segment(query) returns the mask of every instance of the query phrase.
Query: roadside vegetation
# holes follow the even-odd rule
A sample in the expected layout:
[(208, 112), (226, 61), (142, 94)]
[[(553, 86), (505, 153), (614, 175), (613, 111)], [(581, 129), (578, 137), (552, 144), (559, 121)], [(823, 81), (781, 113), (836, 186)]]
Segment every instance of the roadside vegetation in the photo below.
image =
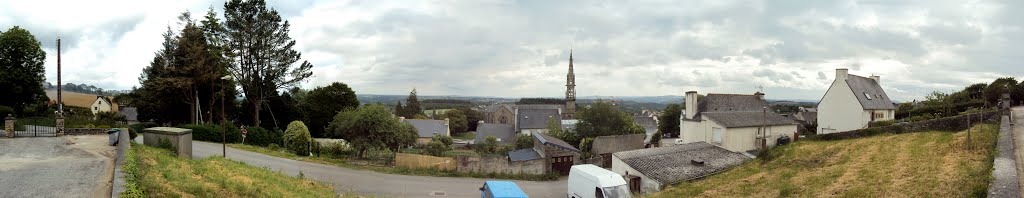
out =
[(126, 192), (120, 195), (124, 197), (336, 197), (333, 187), (304, 178), (289, 177), (281, 173), (251, 166), (238, 162), (216, 157), (199, 160), (190, 160), (177, 157), (169, 150), (137, 144), (133, 144), (131, 149), (126, 156), (128, 157), (123, 168), (126, 173)]
[(994, 158), (998, 127), (992, 124), (981, 124), (971, 127), (971, 150), (967, 149), (967, 135), (966, 131), (956, 132), (935, 131), (900, 134), (883, 134), (869, 137), (831, 141), (815, 140), (805, 140), (773, 149), (765, 156), (750, 161), (740, 166), (710, 177), (673, 186), (647, 197), (818, 197), (830, 196), (851, 197), (985, 197), (989, 182)]

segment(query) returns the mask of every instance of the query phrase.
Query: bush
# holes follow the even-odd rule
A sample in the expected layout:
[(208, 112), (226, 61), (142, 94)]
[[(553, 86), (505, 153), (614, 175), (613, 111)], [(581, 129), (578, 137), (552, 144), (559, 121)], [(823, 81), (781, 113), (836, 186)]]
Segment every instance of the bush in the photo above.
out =
[(15, 112), (13, 108), (6, 106), (4, 106), (0, 105), (0, 117), (2, 117), (6, 118), (9, 114), (13, 116), (14, 116)]
[(432, 141), (429, 143), (425, 145), (424, 151), (427, 155), (443, 157), (446, 152), (451, 150), (451, 148), (443, 143), (439, 141)]
[(349, 146), (347, 142), (343, 141), (337, 141), (339, 142), (326, 143), (321, 146), (322, 152), (335, 157), (339, 157), (346, 156), (350, 155), (354, 153), (350, 146)]
[(497, 152), (497, 138), (493, 136), (487, 136), (484, 142), (480, 144), (476, 145), (475, 149), (477, 153), (484, 154), (492, 154)]
[[(179, 126), (179, 128), (184, 128), (193, 130), (192, 132), (193, 140), (199, 141), (218, 142), (222, 142), (226, 138), (227, 143), (237, 143), (241, 141), (241, 130), (232, 124), (228, 123), (224, 126), (217, 124), (206, 124), (200, 125), (194, 124), (190, 124)], [(227, 133), (222, 135), (222, 132), (227, 128)]]
[(263, 146), (267, 146), (271, 144), (279, 144), (283, 143), (283, 132), (279, 130), (268, 130), (261, 127), (246, 127), (247, 133), (246, 142), (244, 143), (251, 145)]
[(443, 135), (434, 135), (436, 136), (432, 137), (432, 141), (438, 141), (442, 143), (443, 143), (443, 145), (449, 146), (453, 144), (454, 142), (452, 137), (451, 136)]
[(138, 138), (138, 133), (136, 129), (132, 128), (128, 128), (129, 134), (129, 138), (130, 140), (134, 140), (137, 136)]
[(272, 144), (269, 144), (268, 149), (275, 151), (280, 151), (281, 149), (281, 148), (278, 144), (274, 143), (270, 143)]
[(285, 147), (294, 152), (298, 155), (303, 156), (307, 156), (310, 152), (310, 146), (312, 139), (308, 129), (303, 122), (299, 121), (292, 121), (288, 126), (284, 134)]
[(518, 149), (523, 149), (530, 148), (534, 147), (534, 142), (532, 137), (524, 134), (520, 134), (516, 136), (515, 148)]

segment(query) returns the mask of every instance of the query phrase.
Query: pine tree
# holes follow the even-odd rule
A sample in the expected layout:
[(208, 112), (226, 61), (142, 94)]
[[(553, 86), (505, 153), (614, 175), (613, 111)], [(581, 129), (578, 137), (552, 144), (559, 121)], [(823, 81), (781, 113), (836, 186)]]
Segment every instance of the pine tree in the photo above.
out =
[(413, 89), (410, 93), (410, 94), (406, 100), (405, 106), (401, 109), (403, 110), (402, 116), (406, 117), (407, 118), (412, 118), (419, 114), (422, 114), (422, 109), (420, 103), (417, 98), (417, 93), (416, 89)]

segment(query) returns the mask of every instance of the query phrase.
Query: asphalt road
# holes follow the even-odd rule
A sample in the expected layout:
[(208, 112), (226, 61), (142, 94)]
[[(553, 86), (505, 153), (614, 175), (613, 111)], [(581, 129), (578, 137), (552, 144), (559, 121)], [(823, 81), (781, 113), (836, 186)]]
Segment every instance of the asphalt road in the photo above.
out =
[[(227, 158), (258, 167), (266, 167), (275, 171), (280, 171), (288, 175), (297, 176), (301, 170), (305, 177), (333, 185), (338, 193), (356, 193), (362, 195), (392, 197), (481, 197), (478, 189), (486, 179), (395, 175), (362, 170), (356, 170), (335, 166), (291, 160), (242, 150), (235, 149), (228, 147), (227, 152)], [(544, 198), (564, 197), (567, 190), (567, 184), (565, 178), (558, 181), (543, 182), (529, 181), (513, 181), (531, 197)], [(198, 159), (213, 156), (222, 156), (222, 144), (193, 141), (193, 158)]]
[(107, 141), (106, 135), (98, 136), (31, 137), (7, 138), (0, 138), (0, 190), (0, 197), (109, 197), (112, 176), (114, 147), (106, 145)]

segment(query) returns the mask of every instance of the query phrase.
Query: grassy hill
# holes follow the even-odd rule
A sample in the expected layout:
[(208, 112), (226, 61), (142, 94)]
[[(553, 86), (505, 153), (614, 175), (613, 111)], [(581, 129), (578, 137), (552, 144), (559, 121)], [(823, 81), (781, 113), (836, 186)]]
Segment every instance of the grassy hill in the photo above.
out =
[(954, 133), (936, 131), (893, 135), (889, 134), (853, 139), (830, 141), (802, 141), (774, 149), (770, 153), (774, 160), (756, 159), (725, 172), (699, 180), (683, 183), (647, 197), (844, 197), (985, 197), (990, 178), (998, 130), (997, 125), (985, 124), (984, 131), (980, 131), (982, 125), (975, 125), (972, 129), (972, 150), (965, 150), (968, 133), (960, 132)]

